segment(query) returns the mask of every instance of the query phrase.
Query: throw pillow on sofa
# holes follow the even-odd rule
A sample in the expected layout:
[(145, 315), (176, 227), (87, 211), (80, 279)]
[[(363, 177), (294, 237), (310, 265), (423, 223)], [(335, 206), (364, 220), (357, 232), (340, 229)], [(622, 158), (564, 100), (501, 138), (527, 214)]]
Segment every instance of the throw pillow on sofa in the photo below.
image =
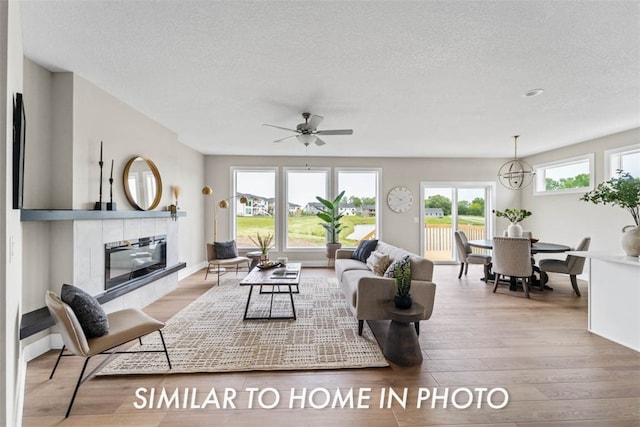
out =
[(358, 260), (365, 263), (369, 257), (371, 253), (376, 247), (378, 243), (378, 239), (372, 239), (370, 240), (362, 240), (359, 244), (355, 251), (352, 253), (351, 258)]
[(382, 253), (377, 251), (373, 251), (369, 257), (366, 262), (367, 267), (377, 275), (382, 276), (386, 270), (390, 263), (390, 260), (388, 255)]
[(60, 295), (61, 300), (70, 306), (77, 318), (87, 338), (103, 336), (109, 332), (109, 325), (107, 315), (96, 298), (79, 288), (75, 286), (67, 284), (63, 284)]
[(396, 271), (400, 265), (410, 261), (410, 257), (411, 256), (407, 255), (402, 258), (391, 263), (384, 273), (382, 277), (391, 278), (395, 278), (396, 274)]

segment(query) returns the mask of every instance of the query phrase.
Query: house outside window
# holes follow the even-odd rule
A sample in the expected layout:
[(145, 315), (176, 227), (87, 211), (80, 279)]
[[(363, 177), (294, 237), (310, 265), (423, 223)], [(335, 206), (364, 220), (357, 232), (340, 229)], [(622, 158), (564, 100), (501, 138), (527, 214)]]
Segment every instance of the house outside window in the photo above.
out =
[[(276, 235), (276, 168), (254, 169), (232, 168), (234, 196), (233, 211), (235, 213), (233, 226), (238, 248), (256, 248), (250, 238), (255, 239), (258, 232), (262, 235), (271, 234)], [(242, 197), (247, 199), (246, 203), (241, 202)]]

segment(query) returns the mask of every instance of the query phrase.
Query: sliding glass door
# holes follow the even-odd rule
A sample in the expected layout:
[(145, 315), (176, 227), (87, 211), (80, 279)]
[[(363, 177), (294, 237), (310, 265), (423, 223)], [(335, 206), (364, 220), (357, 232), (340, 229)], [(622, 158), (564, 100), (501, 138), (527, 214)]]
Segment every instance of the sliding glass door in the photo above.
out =
[(454, 234), (456, 230), (463, 230), (469, 240), (484, 239), (491, 235), (490, 224), (486, 220), (490, 215), (495, 185), (491, 183), (444, 183), (426, 182), (421, 184), (423, 228), (422, 243), (425, 257), (435, 262), (457, 262)]

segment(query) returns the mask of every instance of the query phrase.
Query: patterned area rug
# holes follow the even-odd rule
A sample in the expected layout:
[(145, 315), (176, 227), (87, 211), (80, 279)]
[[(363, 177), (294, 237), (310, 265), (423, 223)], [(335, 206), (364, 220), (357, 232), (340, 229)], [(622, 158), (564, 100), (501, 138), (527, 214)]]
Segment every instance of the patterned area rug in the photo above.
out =
[[(350, 310), (336, 279), (316, 278), (302, 278), (298, 294), (293, 294), (298, 320), (242, 320), (249, 288), (238, 285), (239, 279), (227, 279), (219, 286), (215, 286), (169, 320), (163, 330), (173, 368), (169, 371), (164, 353), (143, 353), (117, 356), (97, 375), (150, 374), (246, 371), (259, 370), (303, 370), (378, 367), (389, 366), (366, 322), (362, 337), (357, 335), (357, 323)], [(268, 314), (270, 297), (259, 293), (255, 287), (249, 309), (249, 316), (263, 316)], [(289, 294), (274, 295), (273, 315), (291, 315)], [(143, 338), (143, 348), (162, 348), (158, 333)], [(130, 349), (138, 349), (141, 345), (137, 344)]]

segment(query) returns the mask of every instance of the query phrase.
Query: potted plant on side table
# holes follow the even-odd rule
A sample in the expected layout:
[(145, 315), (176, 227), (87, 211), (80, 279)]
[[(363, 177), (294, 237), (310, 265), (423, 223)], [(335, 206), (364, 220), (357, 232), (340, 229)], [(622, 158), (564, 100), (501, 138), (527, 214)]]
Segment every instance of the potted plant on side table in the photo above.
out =
[(319, 196), (315, 197), (323, 206), (318, 208), (319, 212), (315, 215), (323, 221), (321, 224), (327, 232), (328, 237), (327, 248), (327, 257), (331, 259), (335, 258), (335, 252), (342, 246), (339, 240), (339, 234), (345, 227), (340, 221), (344, 215), (339, 213), (339, 205), (344, 195), (345, 191), (341, 191), (332, 202)]
[(607, 181), (601, 183), (593, 190), (583, 195), (579, 200), (605, 205), (610, 204), (614, 206), (619, 206), (630, 212), (634, 221), (635, 225), (628, 225), (623, 227), (622, 246), (625, 253), (629, 256), (637, 257), (640, 256), (640, 178), (635, 178), (627, 172), (617, 169), (617, 176)]
[(409, 309), (412, 305), (412, 296), (410, 295), (411, 283), (411, 265), (409, 257), (407, 256), (398, 264), (395, 270), (395, 276), (396, 294), (394, 297), (394, 302), (396, 307), (402, 309)]

